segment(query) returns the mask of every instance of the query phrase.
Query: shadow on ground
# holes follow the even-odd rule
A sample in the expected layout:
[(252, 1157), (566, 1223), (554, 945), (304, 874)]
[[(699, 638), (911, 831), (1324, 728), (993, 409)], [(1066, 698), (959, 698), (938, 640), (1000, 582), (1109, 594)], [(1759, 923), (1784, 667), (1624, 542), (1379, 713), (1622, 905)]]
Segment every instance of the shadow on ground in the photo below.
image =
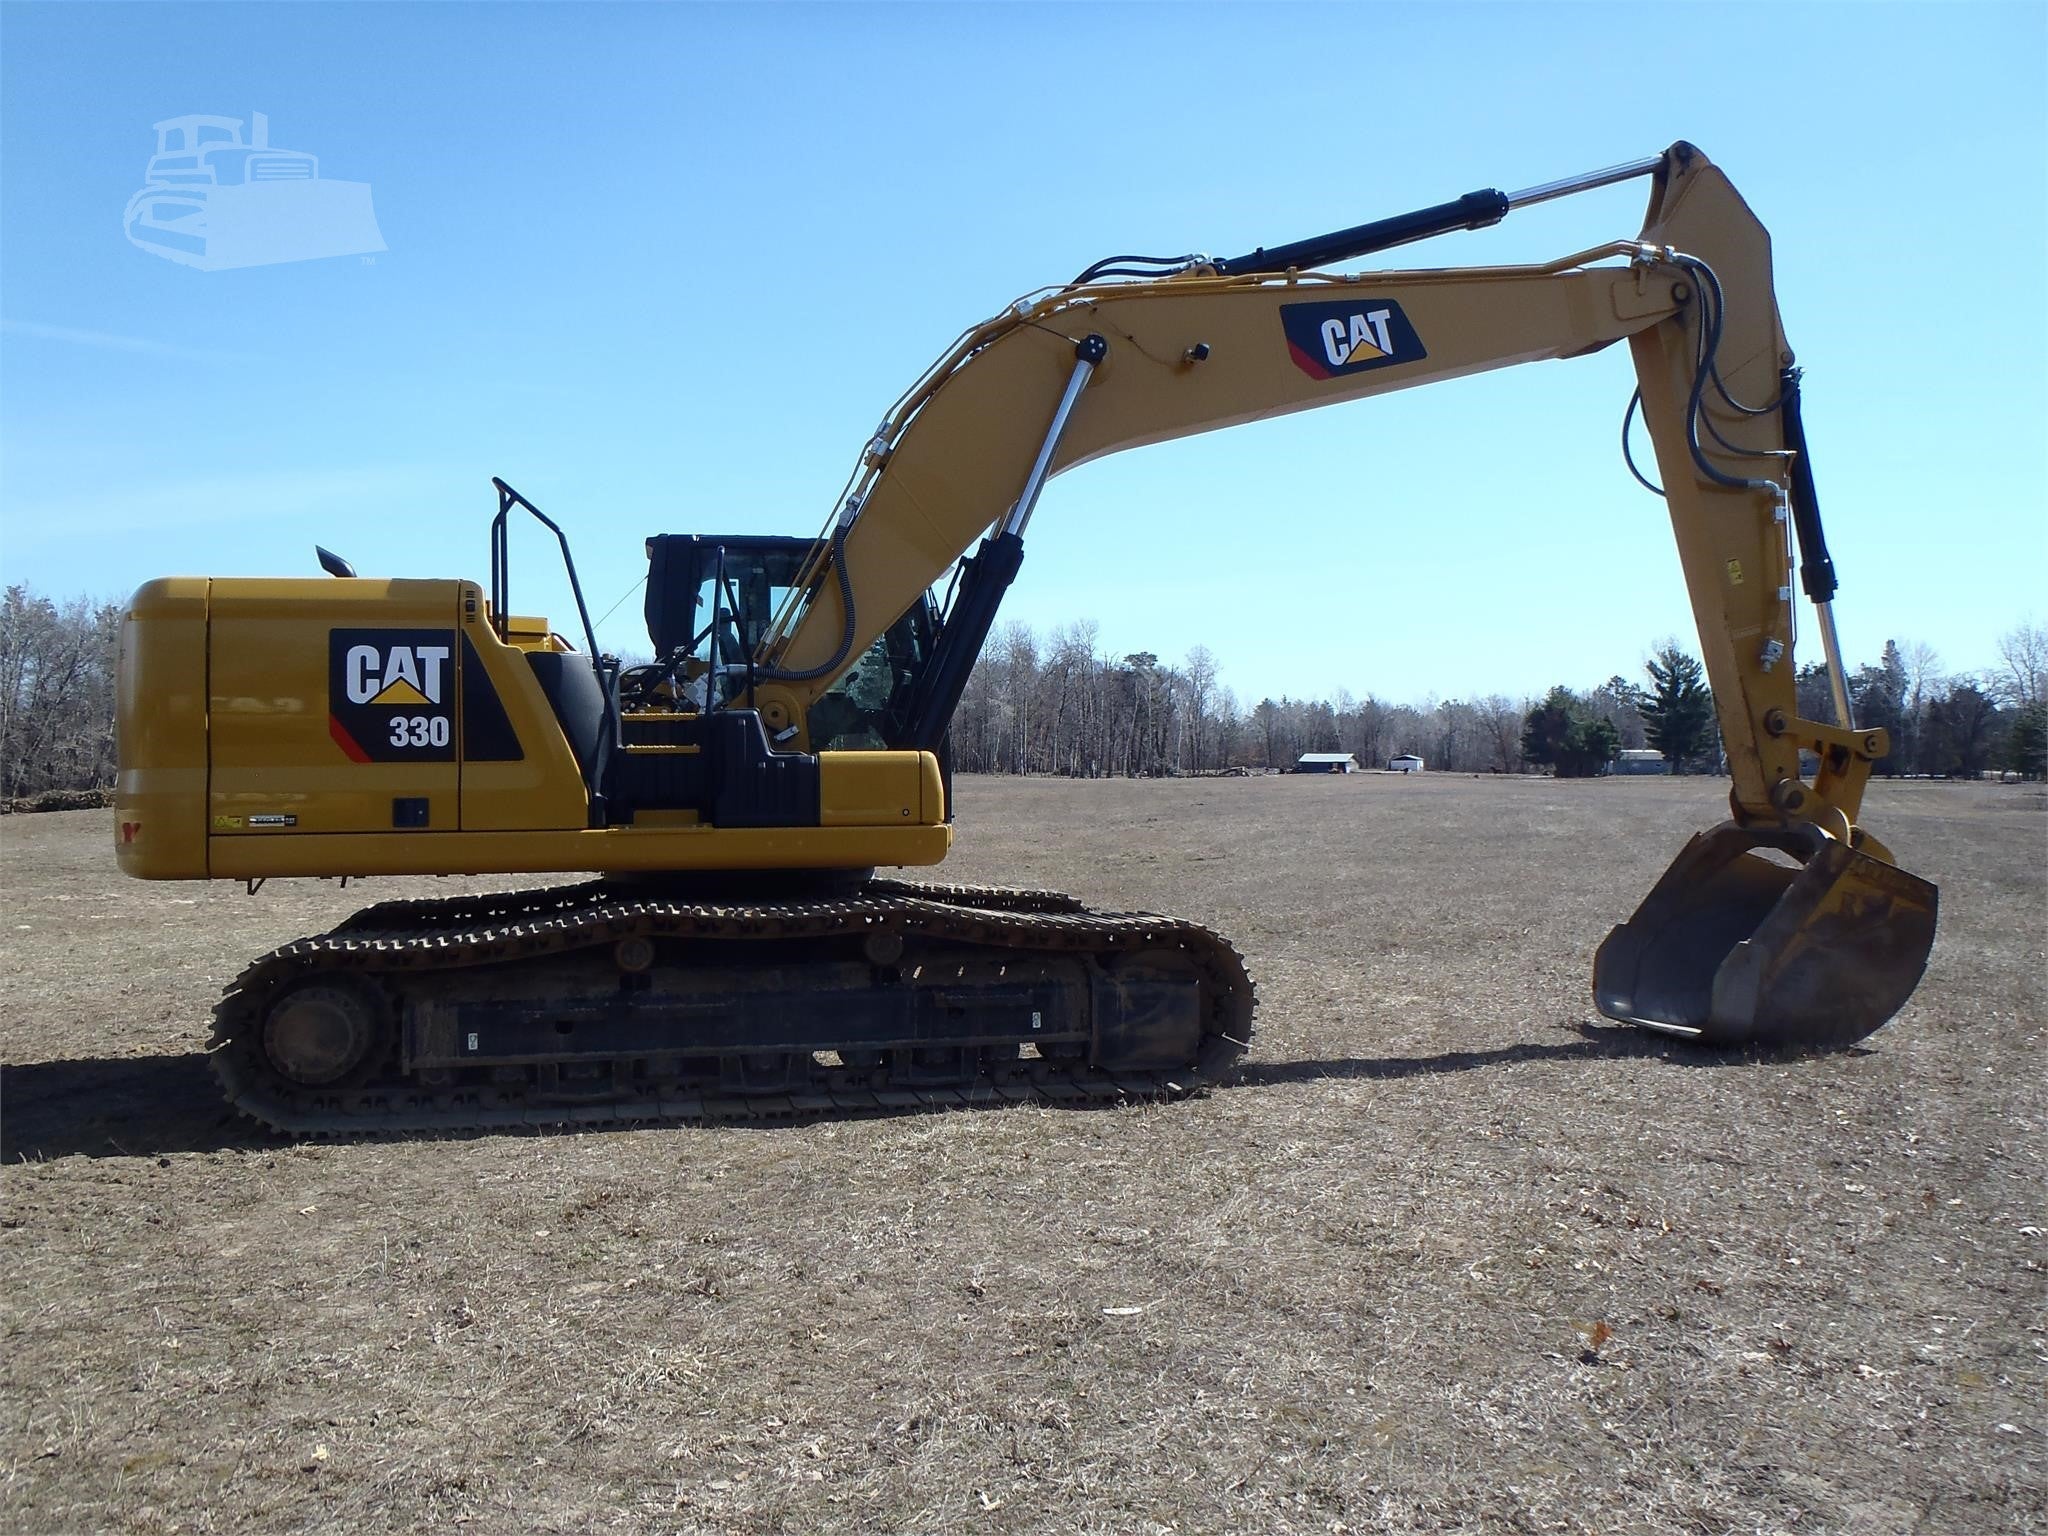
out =
[(0, 1067), (0, 1162), (78, 1155), (120, 1157), (264, 1146), (270, 1141), (256, 1126), (228, 1110), (203, 1052), (181, 1054), (54, 1061)]
[[(0, 1067), (0, 1163), (68, 1156), (137, 1157), (275, 1146), (291, 1139), (265, 1131), (226, 1107), (204, 1053), (54, 1061)], [(1340, 1079), (1393, 1079), (1464, 1072), (1528, 1063), (1653, 1057), (1688, 1066), (1731, 1065), (1755, 1059), (1748, 1054), (1702, 1051), (1626, 1028), (1605, 1028), (1583, 1023), (1572, 1026), (1582, 1038), (1562, 1043), (1524, 1042), (1495, 1049), (1410, 1057), (1332, 1058), (1246, 1062), (1220, 1090), (1225, 1092)], [(806, 1115), (795, 1120), (734, 1123), (737, 1128), (767, 1128), (819, 1119)], [(415, 1133), (395, 1139), (437, 1139), (450, 1133)], [(1112, 1104), (1078, 1104), (1074, 1111), (1113, 1108)], [(878, 1112), (884, 1115), (928, 1113), (913, 1109)], [(454, 1135), (521, 1134), (494, 1130)]]
[[(1454, 1051), (1417, 1057), (1299, 1059), (1291, 1061), (1251, 1061), (1242, 1065), (1230, 1086), (1255, 1088), (1330, 1079), (1395, 1079), (1421, 1075), (1438, 1075), (1535, 1062), (1644, 1058), (1692, 1068), (1729, 1067), (1820, 1053), (1793, 1048), (1742, 1049), (1703, 1046), (1638, 1028), (1578, 1022), (1559, 1026), (1580, 1038), (1564, 1043), (1523, 1042), (1487, 1050)], [(1869, 1055), (1867, 1048), (1851, 1047), (1834, 1054)]]

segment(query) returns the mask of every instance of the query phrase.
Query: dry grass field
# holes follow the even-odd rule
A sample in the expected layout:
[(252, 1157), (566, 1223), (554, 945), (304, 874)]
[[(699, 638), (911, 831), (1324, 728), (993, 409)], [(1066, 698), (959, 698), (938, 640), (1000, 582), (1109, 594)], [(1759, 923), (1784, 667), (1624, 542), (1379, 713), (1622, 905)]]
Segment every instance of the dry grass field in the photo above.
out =
[(141, 886), (114, 873), (109, 811), (11, 817), (1, 824), (7, 983), (0, 1009), (0, 1529), (24, 1532), (1186, 1532), (1946, 1533), (2048, 1531), (2047, 817), (2038, 787), (1882, 785), (1866, 819), (1943, 892), (1941, 937), (1916, 1001), (1862, 1049), (1821, 1057), (1710, 1057), (1601, 1023), (1587, 994), (1591, 951), (1725, 795), (1724, 782), (1356, 778), (1142, 783), (963, 782), (956, 878), (1067, 888), (1096, 905), (1180, 912), (1231, 935), (1261, 982), (1260, 1032), (1238, 1083), (1197, 1101), (1087, 1111), (1016, 1108), (808, 1123), (295, 1146), (262, 1137), (221, 1111), (201, 1052), (210, 1001), (248, 957), (373, 900), (456, 884)]

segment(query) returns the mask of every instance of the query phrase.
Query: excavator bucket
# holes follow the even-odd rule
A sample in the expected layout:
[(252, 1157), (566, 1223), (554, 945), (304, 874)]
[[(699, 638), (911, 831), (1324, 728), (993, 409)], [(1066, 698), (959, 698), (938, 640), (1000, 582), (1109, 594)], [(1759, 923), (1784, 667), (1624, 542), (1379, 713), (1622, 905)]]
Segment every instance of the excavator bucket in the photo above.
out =
[(1782, 838), (1745, 829), (1730, 822), (1694, 837), (1628, 922), (1614, 929), (1595, 956), (1594, 989), (1599, 1011), (1612, 1018), (1713, 1044), (1824, 1049), (1845, 1047), (1878, 1029), (1905, 1003), (1925, 970), (1936, 927), (1937, 887), (1866, 852), (1818, 835), (1812, 848), (1786, 847)]

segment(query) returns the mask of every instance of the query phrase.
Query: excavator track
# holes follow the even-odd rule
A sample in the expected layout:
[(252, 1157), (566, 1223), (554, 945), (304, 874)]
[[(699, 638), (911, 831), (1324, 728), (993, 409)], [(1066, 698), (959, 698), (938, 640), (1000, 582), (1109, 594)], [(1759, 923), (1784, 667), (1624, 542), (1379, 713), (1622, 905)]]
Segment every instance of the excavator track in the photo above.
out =
[(1255, 989), (1233, 947), (1197, 923), (1145, 913), (1092, 912), (1060, 893), (876, 879), (817, 900), (705, 901), (605, 879), (543, 890), (381, 903), (253, 962), (216, 1006), (209, 1059), (232, 1106), (274, 1131), (321, 1136), (672, 1121), (750, 1121), (1005, 1102), (1081, 1103), (1189, 1096), (1222, 1080), (1250, 1042)]

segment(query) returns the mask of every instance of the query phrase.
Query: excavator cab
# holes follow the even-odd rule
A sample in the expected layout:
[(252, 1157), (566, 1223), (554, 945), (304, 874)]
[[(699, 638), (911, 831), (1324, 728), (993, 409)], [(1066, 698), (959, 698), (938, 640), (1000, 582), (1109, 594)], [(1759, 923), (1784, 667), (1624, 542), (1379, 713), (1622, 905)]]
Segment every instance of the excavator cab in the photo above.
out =
[[(779, 536), (656, 535), (644, 544), (650, 564), (644, 610), (655, 659), (629, 668), (600, 652), (565, 531), (504, 481), (495, 480), (500, 506), (491, 528), (490, 629), (529, 667), (580, 773), (592, 828), (691, 826), (743, 829), (906, 824), (950, 837), (939, 811), (946, 780), (939, 754), (898, 748), (910, 695), (923, 677), (937, 619), (927, 592), (872, 641), (865, 656), (811, 702), (805, 734), (782, 721), (770, 726), (756, 700), (757, 688), (775, 677), (759, 665), (761, 638), (817, 548), (817, 541)], [(580, 651), (552, 632), (523, 630), (509, 599), (513, 511), (524, 511), (555, 535), (587, 650)], [(933, 817), (922, 816), (927, 788), (931, 791)]]
[[(763, 636), (817, 547), (815, 540), (790, 536), (669, 534), (646, 540), (649, 571), (644, 609), (655, 661), (621, 674), (622, 707), (656, 708), (674, 702), (700, 710), (745, 706), (755, 683), (755, 663)], [(936, 607), (927, 593), (871, 644), (865, 654), (810, 705), (807, 733), (813, 750), (882, 750), (901, 745), (913, 693), (931, 654), (937, 626)]]

